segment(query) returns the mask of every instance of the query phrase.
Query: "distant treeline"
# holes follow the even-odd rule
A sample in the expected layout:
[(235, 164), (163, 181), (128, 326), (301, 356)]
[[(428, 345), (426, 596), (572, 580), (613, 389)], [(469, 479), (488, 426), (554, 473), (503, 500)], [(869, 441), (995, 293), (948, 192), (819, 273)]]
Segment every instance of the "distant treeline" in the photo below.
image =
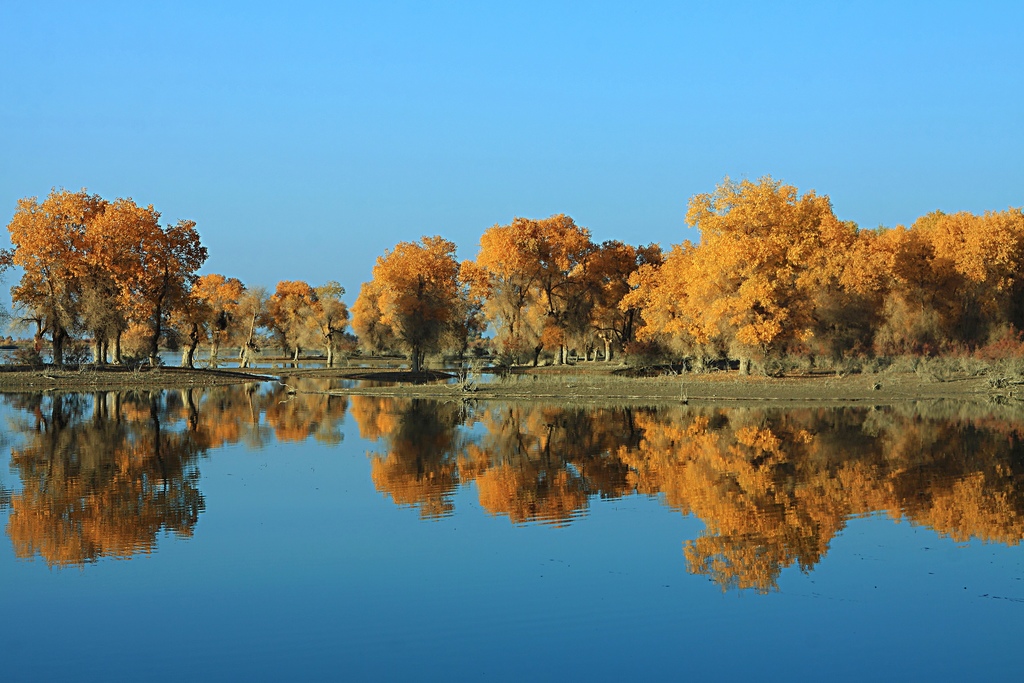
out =
[(862, 229), (835, 216), (829, 199), (765, 177), (757, 182), (725, 180), (713, 193), (692, 197), (686, 221), (701, 233), (698, 243), (683, 242), (664, 254), (658, 245), (634, 246), (615, 241), (594, 244), (588, 231), (563, 214), (540, 220), (520, 218), (484, 231), (476, 260), (457, 262), (455, 244), (438, 236), (399, 244), (378, 258), (371, 281), (363, 284), (351, 313), (356, 338), (344, 331), (350, 318), (338, 282), (315, 287), (300, 281), (279, 282), (274, 293), (219, 275), (197, 276), (207, 254), (191, 220), (161, 227), (158, 212), (127, 199), (108, 201), (84, 191), (53, 190), (45, 200), (23, 199), (8, 227), (14, 249), (3, 254), (3, 266), (19, 265), (25, 273), (12, 291), (17, 319), (35, 325), (36, 347), (49, 335), (56, 364), (64, 362), (67, 340), (89, 339), (95, 362), (121, 362), (125, 355), (155, 357), (160, 346), (183, 349), (183, 364), (192, 365), (198, 345), (209, 344), (214, 363), (221, 345), (239, 346), (244, 364), (262, 343), (273, 343), (297, 358), (302, 348), (321, 348), (331, 365), (337, 351), (406, 352), (416, 371), (433, 352), (490, 352), (507, 364), (567, 361), (571, 357), (610, 360), (621, 352), (652, 361), (672, 360), (703, 368), (731, 358), (745, 370), (787, 357), (831, 361), (878, 356), (960, 354), (1000, 357), (1024, 355), (1019, 330), (1024, 329), (1024, 214), (1018, 207), (982, 215), (930, 213), (908, 227)]

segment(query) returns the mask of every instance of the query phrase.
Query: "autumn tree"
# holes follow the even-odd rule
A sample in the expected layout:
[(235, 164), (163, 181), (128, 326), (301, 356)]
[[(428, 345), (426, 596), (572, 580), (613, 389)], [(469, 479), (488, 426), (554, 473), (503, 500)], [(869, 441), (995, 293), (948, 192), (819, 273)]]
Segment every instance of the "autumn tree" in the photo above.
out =
[(254, 361), (255, 355), (259, 349), (257, 341), (257, 327), (270, 327), (271, 323), (269, 308), (269, 301), (270, 297), (265, 287), (252, 287), (244, 291), (238, 300), (237, 315), (240, 322), (235, 339), (239, 346), (239, 367), (250, 367)]
[(174, 308), (185, 300), (192, 284), (197, 278), (196, 271), (202, 266), (207, 256), (207, 249), (202, 246), (193, 221), (182, 220), (173, 225), (164, 227), (148, 226), (131, 244), (131, 253), (137, 267), (130, 288), (136, 319), (147, 326), (149, 331), (148, 354), (151, 365), (158, 364), (159, 342), (166, 326), (168, 318)]
[(310, 323), (310, 316), (316, 300), (316, 294), (312, 286), (303, 281), (282, 281), (277, 284), (275, 292), (268, 300), (268, 314), (271, 329), (285, 353), (293, 353), (293, 360), (297, 362), (302, 348), (312, 342), (313, 329)]
[(644, 264), (631, 274), (629, 281), (631, 289), (620, 301), (621, 310), (641, 310), (643, 323), (636, 332), (637, 339), (646, 342), (658, 342), (668, 349), (684, 355), (694, 355), (700, 364), (706, 359), (720, 357), (728, 352), (715, 320), (703, 315), (699, 302), (709, 284), (699, 276), (697, 264), (697, 248), (687, 241), (678, 245), (674, 245), (662, 264)]
[(89, 225), (106, 207), (106, 202), (96, 195), (90, 195), (84, 190), (77, 192), (55, 189), (41, 203), (35, 197), (19, 200), (17, 209), (8, 227), (14, 249), (11, 259), (12, 264), (24, 269), (21, 281), (12, 290), (12, 300), (39, 321), (39, 327), (49, 330), (53, 345), (53, 363), (63, 365), (65, 342), (78, 323), (80, 298), (80, 279), (85, 269), (86, 232)]
[(634, 286), (645, 289), (629, 296), (623, 305), (647, 304), (643, 314), (647, 322), (643, 336), (667, 335), (686, 345), (723, 350), (741, 359), (741, 368), (748, 367), (750, 357), (764, 358), (793, 350), (812, 338), (817, 320), (816, 293), (839, 288), (847, 253), (857, 238), (855, 225), (839, 221), (834, 215), (828, 197), (809, 192), (799, 197), (795, 188), (766, 177), (757, 182), (725, 180), (714, 193), (697, 195), (691, 199), (686, 221), (701, 232), (699, 245), (684, 244), (672, 250), (660, 270), (649, 269), (635, 277)]
[(212, 314), (211, 309), (207, 302), (198, 295), (194, 285), (187, 294), (173, 310), (170, 319), (170, 325), (182, 335), (186, 340), (182, 347), (181, 367), (194, 368), (195, 354), (200, 342), (207, 334), (207, 323)]
[(203, 305), (199, 308), (202, 313), (198, 332), (210, 343), (209, 365), (216, 368), (219, 363), (219, 351), (222, 344), (227, 340), (242, 321), (239, 320), (239, 307), (245, 288), (241, 281), (236, 278), (228, 278), (219, 274), (208, 274), (199, 277), (191, 287), (190, 295)]
[(581, 274), (586, 260), (593, 250), (589, 231), (576, 225), (570, 217), (560, 214), (541, 220), (515, 218), (510, 225), (494, 225), (481, 236), (479, 253), (467, 279), (473, 292), (484, 301), (482, 309), (485, 320), (496, 328), (498, 344), (513, 352), (531, 351), (535, 365), (544, 347), (558, 347), (557, 360), (564, 360), (568, 332), (571, 326), (570, 311), (583, 281)]
[(63, 364), (65, 340), (79, 328), (93, 336), (95, 362), (105, 361), (108, 341), (113, 337), (115, 361), (119, 361), (119, 340), (132, 322), (146, 324), (150, 331), (149, 356), (156, 363), (157, 344), (172, 308), (185, 297), (189, 285), (207, 255), (190, 220), (161, 229), (158, 214), (152, 207), (139, 207), (130, 198), (109, 202), (83, 192), (54, 191), (41, 203), (34, 198), (19, 200), (19, 207), (8, 227), (14, 247), (12, 262), (25, 270), (21, 281), (12, 293), (15, 301), (52, 334), (54, 363)]
[(858, 254), (862, 272), (867, 271), (855, 284), (875, 292), (882, 300), (881, 320), (875, 335), (875, 348), (883, 353), (935, 353), (950, 346), (978, 347), (993, 338), (1024, 326), (1024, 280), (1024, 215), (1019, 208), (1002, 212), (989, 212), (979, 215), (962, 212), (954, 214), (935, 212), (919, 218), (909, 230), (901, 227), (879, 233), (874, 251)]
[(327, 367), (333, 367), (335, 363), (335, 354), (343, 339), (344, 331), (349, 319), (349, 313), (346, 305), (341, 297), (346, 293), (344, 289), (337, 281), (330, 281), (314, 289), (315, 300), (310, 309), (310, 319), (315, 326), (325, 351)]
[(131, 199), (117, 199), (105, 205), (104, 210), (96, 214), (86, 227), (78, 281), (80, 326), (85, 333), (92, 338), (94, 362), (102, 364), (106, 362), (112, 342), (114, 363), (121, 363), (120, 340), (129, 323), (129, 304), (125, 294), (133, 273), (126, 246), (132, 235), (137, 233), (140, 226), (150, 222), (155, 225), (158, 218), (151, 208), (138, 207)]
[(364, 351), (371, 353), (380, 353), (388, 351), (398, 345), (393, 329), (383, 322), (379, 302), (379, 288), (372, 282), (366, 282), (361, 285), (360, 291), (352, 308), (352, 323), (353, 329), (358, 338), (360, 346)]
[[(360, 291), (360, 299), (369, 296), (373, 303), (357, 301), (354, 309), (356, 330), (379, 325), (390, 330), (396, 342), (410, 353), (413, 372), (420, 372), (426, 355), (439, 349), (446, 334), (462, 323), (460, 316), (465, 310), (465, 289), (459, 277), (459, 263), (455, 260), (455, 244), (437, 236), (422, 238), (420, 242), (403, 242), (379, 258), (373, 270), (373, 280)], [(379, 315), (376, 321), (364, 319), (368, 315)]]
[(632, 290), (629, 279), (640, 267), (661, 265), (662, 259), (661, 248), (655, 244), (635, 247), (615, 240), (604, 242), (595, 248), (589, 259), (585, 272), (585, 280), (579, 289), (582, 302), (577, 305), (577, 310), (587, 311), (587, 327), (604, 346), (604, 361), (611, 361), (614, 345), (621, 349), (635, 340), (635, 334), (641, 319), (641, 307), (633, 305), (621, 305), (622, 301)]

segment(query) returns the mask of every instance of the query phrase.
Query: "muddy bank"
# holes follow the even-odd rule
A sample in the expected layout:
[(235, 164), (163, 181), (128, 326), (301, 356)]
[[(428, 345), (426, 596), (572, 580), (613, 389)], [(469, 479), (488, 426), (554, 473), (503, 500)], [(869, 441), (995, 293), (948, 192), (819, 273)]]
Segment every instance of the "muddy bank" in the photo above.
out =
[(42, 370), (16, 366), (0, 366), (0, 391), (48, 391), (55, 390), (78, 391), (180, 388), (195, 386), (212, 386), (273, 379), (273, 376), (242, 370), (203, 370), (173, 367), (141, 368), (132, 369), (117, 366), (85, 367), (73, 369), (46, 368)]
[(480, 400), (499, 400), (556, 399), (569, 403), (597, 403), (610, 401), (630, 403), (667, 402), (785, 402), (842, 404), (855, 403), (885, 404), (918, 400), (961, 400), (1003, 403), (1024, 399), (1024, 385), (1009, 381), (997, 387), (986, 377), (965, 377), (940, 381), (911, 373), (903, 374), (853, 375), (838, 377), (834, 375), (810, 375), (775, 378), (743, 376), (733, 373), (690, 374), (664, 377), (624, 377), (608, 373), (548, 371), (542, 369), (508, 376), (481, 383), (471, 381), (460, 383), (412, 385), (401, 384), (337, 390), (332, 393), (433, 398), (460, 398)]
[[(448, 372), (431, 371), (415, 374), (403, 369), (331, 368), (274, 369), (190, 369), (170, 367), (131, 369), (115, 367), (35, 370), (0, 365), (0, 391), (14, 391), (150, 389), (208, 386), (258, 381), (280, 381), (286, 384), (297, 378), (325, 380), (324, 390), (312, 390), (306, 381), (303, 392), (460, 400), (539, 400), (573, 404), (619, 403), (623, 404), (756, 402), (884, 405), (910, 401), (950, 400), (1024, 407), (1024, 378), (992, 374), (938, 378), (911, 372), (887, 372), (838, 376), (834, 374), (798, 375), (779, 377), (742, 376), (735, 372), (637, 377), (622, 376), (609, 367), (567, 367), (522, 369), (504, 376), (476, 375), (464, 382)], [(329, 380), (365, 380), (353, 388), (328, 388)]]

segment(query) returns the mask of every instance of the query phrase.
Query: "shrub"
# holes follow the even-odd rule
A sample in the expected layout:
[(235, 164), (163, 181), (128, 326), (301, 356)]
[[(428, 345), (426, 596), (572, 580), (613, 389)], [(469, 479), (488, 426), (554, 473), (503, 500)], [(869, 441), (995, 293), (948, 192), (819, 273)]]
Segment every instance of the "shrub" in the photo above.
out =
[(20, 347), (16, 349), (8, 352), (4, 355), (11, 364), (29, 366), (33, 368), (39, 368), (43, 367), (44, 363), (41, 353), (33, 347)]

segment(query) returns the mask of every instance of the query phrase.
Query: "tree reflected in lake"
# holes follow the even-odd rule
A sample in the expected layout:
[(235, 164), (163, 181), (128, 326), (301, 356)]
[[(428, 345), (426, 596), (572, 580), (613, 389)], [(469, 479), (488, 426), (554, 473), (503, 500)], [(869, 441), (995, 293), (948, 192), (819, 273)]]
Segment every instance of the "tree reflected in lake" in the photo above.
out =
[(676, 406), (668, 408), (583, 407), (334, 395), (313, 379), (281, 383), (155, 392), (3, 395), (10, 417), (4, 434), (18, 485), (0, 489), (0, 508), (8, 510), (7, 532), (19, 558), (39, 557), (52, 566), (81, 565), (106, 557), (125, 557), (152, 552), (161, 534), (191, 537), (205, 508), (198, 463), (211, 451), (237, 442), (255, 450), (280, 442), (316, 442), (319, 448), (341, 444), (344, 416), (350, 411), (361, 438), (375, 442), (368, 452), (371, 484), (397, 505), (414, 507), (424, 519), (454, 515), (459, 493), (475, 494), (486, 513), (519, 524), (567, 525), (586, 514), (595, 499), (645, 495), (704, 522), (704, 531), (682, 544), (682, 558), (689, 572), (710, 577), (725, 589), (774, 590), (784, 568), (809, 571), (819, 563), (851, 517), (880, 514), (926, 526), (960, 543), (973, 539), (1016, 546), (1024, 536), (1024, 455), (1021, 424), (1013, 411), (938, 404), (900, 408), (777, 408)]
[(1016, 545), (1024, 536), (1024, 453), (1021, 448), (1021, 430), (1015, 421), (965, 415), (956, 408), (933, 408), (934, 416), (915, 410), (846, 408), (784, 410), (755, 408), (568, 408), (524, 404), (475, 406), (353, 396), (351, 409), (364, 438), (379, 439), (386, 448), (372, 452), (374, 484), (399, 504), (417, 506), (426, 518), (453, 513), (453, 498), (458, 487), (474, 481), (482, 508), (517, 523), (566, 524), (586, 512), (591, 497), (617, 497), (632, 494), (658, 496), (666, 505), (704, 521), (705, 531), (682, 545), (688, 571), (709, 576), (723, 587), (772, 591), (783, 568), (795, 566), (806, 572), (820, 562), (849, 517), (883, 513), (929, 527), (959, 542), (974, 539)]
[(40, 557), (53, 566), (81, 565), (105, 557), (129, 558), (137, 553), (151, 553), (161, 532), (189, 538), (206, 504), (199, 487), (198, 460), (210, 450), (240, 442), (257, 449), (276, 441), (299, 441), (311, 438), (331, 446), (342, 441), (340, 426), (348, 405), (347, 398), (317, 393), (297, 394), (283, 386), (268, 387), (255, 385), (145, 392), (78, 394), (8, 394), (3, 399), (17, 411), (7, 426), (7, 436), (12, 437), (11, 468), (20, 480), (20, 490), (0, 490), (0, 507), (9, 509), (7, 532), (18, 558)]
[(464, 420), (459, 405), (414, 399), (398, 400), (353, 395), (351, 408), (362, 437), (382, 441), (385, 450), (371, 452), (371, 475), (376, 488), (391, 497), (397, 504), (418, 507), (423, 517), (434, 518), (448, 515), (453, 511), (452, 496), (459, 485), (459, 462), (467, 441), (459, 428)]
[(20, 396), (11, 401), (29, 415), (13, 425), (23, 440), (11, 450), (11, 467), (20, 477), (22, 489), (10, 495), (7, 531), (18, 557), (27, 558), (38, 555), (51, 565), (79, 565), (105, 556), (124, 557), (152, 551), (157, 534), (162, 531), (189, 537), (206, 503), (197, 486), (199, 473), (195, 461), (203, 450), (190, 431), (173, 429), (168, 423), (175, 395), (143, 394), (124, 396), (113, 394), (53, 396)]

